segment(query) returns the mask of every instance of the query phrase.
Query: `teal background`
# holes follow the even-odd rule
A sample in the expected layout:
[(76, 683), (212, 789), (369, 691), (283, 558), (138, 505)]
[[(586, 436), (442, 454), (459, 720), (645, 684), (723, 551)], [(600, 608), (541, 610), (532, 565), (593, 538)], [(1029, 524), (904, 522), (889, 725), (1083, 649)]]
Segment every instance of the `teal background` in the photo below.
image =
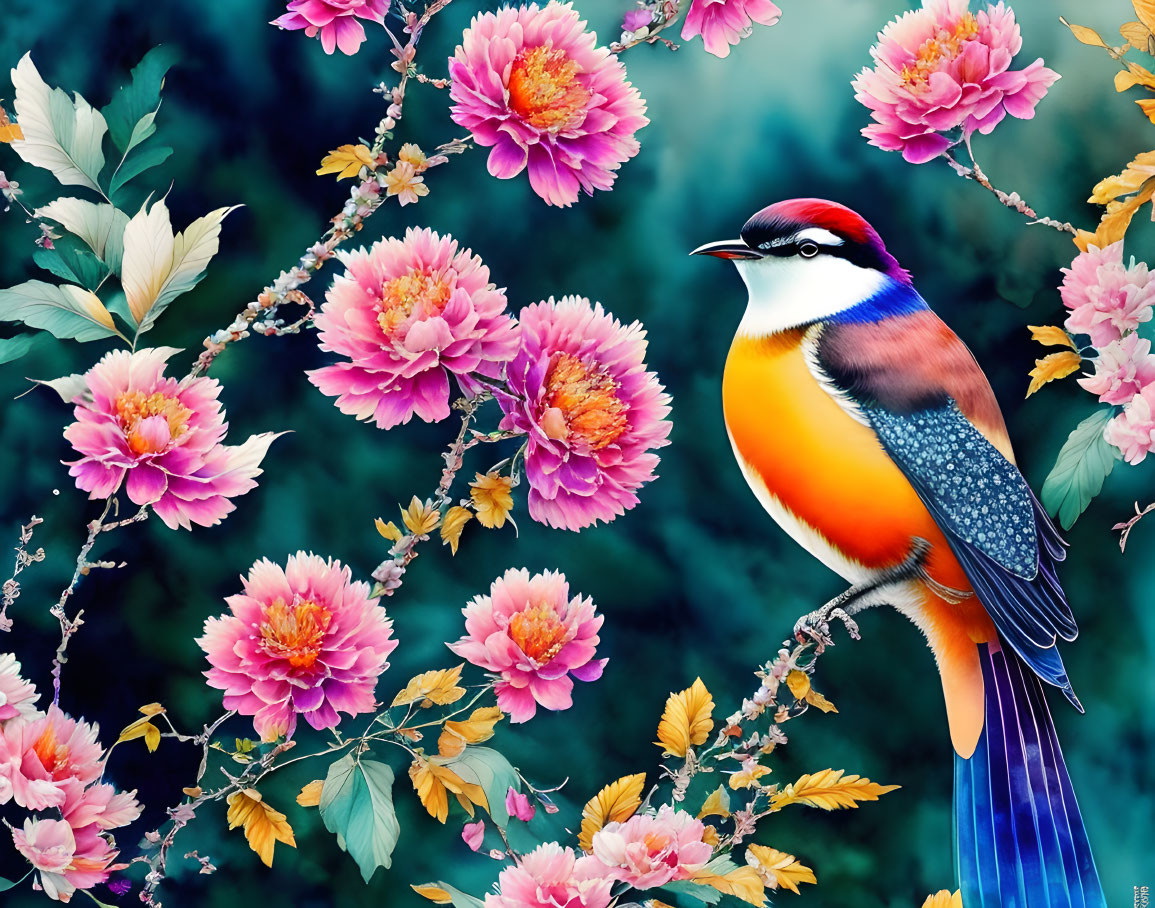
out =
[[(553, 294), (582, 293), (650, 329), (650, 361), (674, 396), (672, 443), (640, 507), (614, 523), (573, 536), (533, 524), (519, 499), (519, 536), (468, 528), (460, 555), (429, 545), (388, 607), (401, 643), (378, 690), (385, 700), (415, 672), (453, 663), (441, 644), (460, 635), (460, 608), (506, 567), (559, 568), (606, 613), (601, 652), (611, 659), (602, 682), (578, 686), (573, 710), (500, 731), (495, 741), (529, 777), (546, 786), (568, 779), (557, 821), (575, 827), (579, 805), (609, 779), (657, 766), (652, 736), (666, 693), (703, 676), (725, 715), (757, 685), (751, 669), (774, 653), (796, 618), (841, 591), (842, 582), (795, 546), (756, 505), (732, 460), (720, 415), (720, 370), (746, 295), (732, 268), (685, 256), (698, 243), (734, 235), (749, 213), (779, 198), (814, 194), (849, 203), (874, 223), (924, 295), (975, 351), (997, 390), (1024, 470), (1037, 490), (1066, 435), (1094, 404), (1071, 380), (1023, 401), (1027, 373), (1038, 353), (1024, 325), (1059, 321), (1058, 270), (1075, 252), (1068, 239), (1024, 221), (940, 165), (913, 166), (867, 145), (857, 132), (867, 119), (848, 86), (882, 25), (907, 5), (883, 0), (782, 0), (783, 22), (757, 30), (724, 61), (705, 55), (699, 42), (634, 49), (624, 60), (650, 107), (640, 155), (623, 167), (616, 188), (565, 210), (547, 209), (523, 180), (493, 181), (478, 150), (429, 175), (430, 196), (415, 207), (388, 206), (367, 223), (365, 243), (414, 223), (450, 233), (484, 257), (515, 308)], [(171, 309), (149, 341), (188, 348), (179, 365), (315, 240), (345, 200), (348, 185), (313, 173), (326, 150), (371, 134), (385, 107), (370, 87), (392, 76), (386, 35), (375, 30), (356, 58), (326, 57), (317, 42), (266, 25), (282, 7), (248, 0), (5, 1), (0, 64), (10, 66), (29, 48), (48, 83), (79, 90), (99, 106), (151, 45), (175, 44), (183, 59), (169, 76), (158, 131), (178, 151), (137, 190), (167, 191), (177, 227), (215, 207), (245, 203), (224, 225), (221, 253), (200, 286)], [(255, 558), (309, 549), (344, 560), (365, 578), (385, 553), (371, 520), (395, 517), (394, 503), (432, 490), (453, 425), (413, 425), (385, 433), (340, 414), (302, 375), (325, 361), (308, 335), (244, 341), (216, 363), (235, 442), (255, 431), (293, 429), (270, 450), (261, 484), (219, 528), (173, 533), (154, 519), (102, 540), (97, 554), (130, 564), (86, 578), (72, 603), (88, 616), (64, 670), (64, 708), (102, 722), (107, 740), (147, 701), (161, 700), (188, 730), (219, 712), (219, 695), (202, 685), (203, 656), (192, 640)], [(820, 885), (774, 901), (803, 906), (918, 906), (928, 892), (952, 886), (951, 749), (932, 659), (915, 629), (889, 610), (864, 615), (861, 643), (842, 642), (824, 658), (815, 683), (841, 710), (790, 723), (791, 743), (772, 757), (777, 779), (831, 766), (903, 786), (876, 804), (832, 815), (800, 808), (774, 817), (757, 839), (797, 855), (816, 870)], [(1155, 652), (1155, 521), (1139, 525), (1124, 556), (1110, 526), (1155, 495), (1151, 464), (1117, 468), (1104, 492), (1068, 535), (1073, 547), (1062, 575), (1083, 632), (1063, 653), (1087, 715), (1051, 700), (1111, 905), (1131, 905), (1132, 886), (1155, 883), (1155, 690), (1150, 663)], [(324, 766), (307, 764), (261, 787), (290, 816), (299, 849), (278, 848), (274, 871), (266, 871), (213, 805), (178, 840), (165, 904), (222, 907), (271, 901), (297, 906), (416, 905), (406, 884), (439, 878), (481, 894), (498, 868), (460, 843), (460, 813), (442, 829), (416, 804), (400, 761), (389, 754), (398, 772), (397, 803), (403, 830), (393, 869), (364, 887), (352, 862), (293, 795)], [(1117, 68), (1103, 52), (1076, 44), (1057, 16), (1112, 32), (1133, 15), (1126, 1), (1020, 0), (1025, 64), (1039, 55), (1064, 75), (1028, 123), (1009, 120), (975, 147), (995, 185), (1020, 191), (1039, 211), (1089, 227), (1099, 211), (1083, 201), (1094, 183), (1155, 143), (1155, 129), (1110, 82)], [(3, 546), (33, 511), (47, 519), (35, 536), (50, 558), (29, 570), (8, 640), (35, 681), (45, 688), (56, 636), (47, 606), (59, 595), (93, 509), (60, 466), (69, 411), (49, 392), (21, 396), (27, 375), (48, 378), (89, 367), (104, 346), (55, 343), (0, 371)], [(110, 771), (121, 787), (139, 787), (150, 809), (120, 840), (127, 857), (192, 777), (197, 755), (167, 739), (153, 756), (137, 744), (118, 749)], [(429, 147), (462, 132), (449, 121), (445, 94), (414, 84), (399, 137)], [(3, 286), (38, 276), (30, 261), (36, 230), (14, 211), (1, 218)], [(474, 8), (459, 0), (428, 29), (417, 60), (437, 76)], [(24, 185), (30, 206), (69, 193), (1, 147), (0, 168)], [(615, 38), (624, 3), (584, 0), (577, 4), (606, 41)], [(219, 874), (200, 877), (178, 856), (194, 848), (212, 857)], [(1153, 230), (1141, 223), (1127, 248), (1145, 258)], [(0, 844), (0, 876), (23, 872)], [(468, 465), (480, 469), (510, 452), (484, 451)], [(4, 905), (44, 903), (25, 887)], [(309, 290), (316, 296), (334, 271), (327, 268)], [(252, 734), (239, 719), (225, 734)]]

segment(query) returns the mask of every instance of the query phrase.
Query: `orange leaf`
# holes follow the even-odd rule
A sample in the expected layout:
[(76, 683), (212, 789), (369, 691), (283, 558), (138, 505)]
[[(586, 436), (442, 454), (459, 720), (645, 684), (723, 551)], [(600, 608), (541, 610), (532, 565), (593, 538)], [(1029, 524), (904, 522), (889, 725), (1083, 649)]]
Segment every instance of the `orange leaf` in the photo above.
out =
[(625, 776), (604, 787), (584, 805), (578, 844), (584, 852), (591, 851), (593, 835), (608, 822), (623, 822), (633, 815), (641, 804), (641, 797), (645, 782), (645, 773), (638, 773), (633, 775)]
[(465, 689), (458, 686), (464, 663), (450, 669), (429, 671), (412, 678), (404, 689), (397, 694), (390, 706), (399, 706), (421, 701), (421, 707), (426, 708), (434, 704), (445, 705), (455, 702), (465, 695)]
[(306, 784), (301, 790), (296, 799), (299, 806), (306, 807), (314, 807), (319, 806), (323, 788), (324, 780), (315, 780)]
[(763, 878), (772, 889), (783, 888), (799, 894), (798, 883), (817, 883), (814, 871), (799, 862), (794, 856), (764, 845), (752, 845), (747, 848), (746, 856), (747, 862), (761, 871)]
[(442, 543), (450, 545), (452, 555), (456, 554), (464, 527), (474, 515), (467, 507), (455, 506), (448, 509), (443, 519), (440, 531)]
[(691, 746), (696, 746), (705, 742), (713, 728), (712, 714), (715, 702), (701, 679), (697, 678), (691, 687), (669, 696), (657, 730), (658, 741), (654, 742), (667, 755), (684, 758)]
[(1028, 325), (1032, 339), (1046, 346), (1061, 346), (1076, 349), (1075, 343), (1063, 328), (1049, 325), (1043, 326)]
[(252, 849), (266, 866), (271, 867), (273, 862), (275, 843), (279, 841), (291, 847), (296, 847), (294, 835), (285, 815), (275, 810), (264, 802), (261, 794), (251, 787), (229, 795), (227, 817), (230, 830), (242, 826), (247, 841)]
[(513, 478), (495, 473), (483, 474), (477, 473), (475, 482), (470, 483), (471, 495), (479, 523), (489, 529), (502, 528), (514, 504), (511, 492)]
[(1078, 370), (1082, 363), (1082, 356), (1076, 351), (1064, 351), (1050, 354), (1036, 361), (1036, 368), (1030, 371), (1031, 380), (1026, 397), (1030, 396), (1039, 390), (1042, 386), (1051, 381), (1063, 378)]

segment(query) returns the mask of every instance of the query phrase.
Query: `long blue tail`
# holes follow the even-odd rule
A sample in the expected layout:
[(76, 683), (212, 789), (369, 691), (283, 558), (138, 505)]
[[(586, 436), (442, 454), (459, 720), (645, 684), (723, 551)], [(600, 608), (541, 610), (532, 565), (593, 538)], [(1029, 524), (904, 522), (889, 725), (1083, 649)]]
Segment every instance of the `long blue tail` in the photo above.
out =
[(979, 649), (985, 685), (986, 719), (976, 750), (968, 760), (955, 756), (956, 865), (964, 908), (1107, 908), (1086, 834), (1040, 681), (1009, 648), (991, 652), (984, 643)]

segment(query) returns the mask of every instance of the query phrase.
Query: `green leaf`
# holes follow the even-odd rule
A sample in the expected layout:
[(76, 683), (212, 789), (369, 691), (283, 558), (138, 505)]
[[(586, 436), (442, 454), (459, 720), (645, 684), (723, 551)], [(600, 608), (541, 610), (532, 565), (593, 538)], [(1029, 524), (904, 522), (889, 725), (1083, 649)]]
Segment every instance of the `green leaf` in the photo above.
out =
[(74, 241), (75, 245), (57, 241), (53, 249), (39, 249), (33, 253), (33, 260), (38, 266), (66, 280), (90, 290), (95, 290), (109, 272), (108, 266), (87, 249), (79, 248), (79, 243)]
[[(440, 899), (436, 900), (434, 904), (451, 904), (456, 908), (482, 908), (484, 904), (483, 900), (463, 892), (448, 884), (440, 882), (428, 883), (411, 887), (416, 891), (423, 887), (436, 887), (443, 890), (451, 898), (448, 903)], [(422, 896), (428, 898), (430, 896)]]
[(147, 170), (164, 162), (173, 153), (173, 149), (169, 146), (155, 144), (141, 148), (135, 148), (131, 151), (113, 174), (110, 184), (110, 195), (115, 198), (125, 184)]
[(18, 885), (20, 881), (12, 881), (4, 878), (0, 878), (0, 892), (8, 891)]
[(330, 765), (323, 787), (319, 809), (326, 829), (335, 834), (339, 847), (348, 852), (358, 865), (367, 884), (378, 867), (389, 868), (400, 831), (392, 800), (393, 771), (388, 765), (368, 759), (356, 760), (348, 755)]
[(49, 219), (58, 223), (67, 231), (85, 242), (95, 255), (104, 261), (112, 272), (119, 273), (123, 254), (123, 240), (124, 230), (129, 221), (129, 215), (107, 203), (99, 204), (76, 198), (61, 197), (34, 211), (36, 217)]
[(509, 818), (505, 803), (508, 788), (520, 788), (518, 774), (506, 757), (499, 752), (487, 747), (469, 746), (459, 755), (453, 759), (441, 762), (467, 782), (479, 785), (485, 793), (491, 817), (498, 826), (503, 828), (508, 824)]
[(45, 337), (42, 333), (30, 334), (19, 335), (9, 338), (0, 338), (0, 365), (14, 361), (24, 356)]
[(99, 192), (98, 176), (104, 164), (102, 143), (107, 127), (104, 117), (78, 94), (72, 100), (62, 89), (52, 89), (44, 81), (27, 53), (12, 72), (15, 95), (14, 105), (24, 139), (12, 142), (12, 149), (27, 163), (49, 170), (64, 185), (81, 185)]
[(709, 905), (717, 904), (722, 899), (722, 892), (710, 886), (686, 880), (668, 883), (660, 889), (689, 897)]
[(1056, 516), (1064, 529), (1070, 528), (1100, 490), (1121, 454), (1118, 448), (1108, 443), (1104, 437), (1104, 430), (1115, 414), (1114, 408), (1103, 408), (1082, 421), (1070, 435), (1060, 450), (1055, 464), (1045, 481), (1041, 491), (1042, 503), (1051, 515)]
[(39, 281), (29, 281), (11, 288), (0, 291), (0, 321), (20, 322), (30, 327), (48, 330), (57, 338), (87, 341), (122, 335), (116, 329), (111, 315), (98, 298), (88, 290), (72, 285), (57, 286)]
[(154, 117), (160, 105), (160, 96), (166, 74), (178, 59), (178, 54), (174, 47), (159, 46), (148, 51), (137, 66), (132, 69), (130, 82), (121, 88), (102, 112), (107, 121), (110, 135), (115, 145), (124, 155), (155, 132)]

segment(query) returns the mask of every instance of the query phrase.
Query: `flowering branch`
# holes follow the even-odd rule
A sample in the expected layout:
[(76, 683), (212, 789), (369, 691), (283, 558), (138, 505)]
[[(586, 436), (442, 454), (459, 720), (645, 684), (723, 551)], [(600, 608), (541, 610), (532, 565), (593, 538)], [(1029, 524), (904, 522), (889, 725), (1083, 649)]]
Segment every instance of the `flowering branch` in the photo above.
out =
[(44, 560), (45, 553), (42, 547), (30, 553), (27, 548), (32, 539), (34, 528), (43, 523), (43, 519), (33, 515), (27, 524), (21, 527), (18, 544), (15, 548), (16, 555), (14, 568), (11, 577), (5, 581), (0, 592), (2, 599), (0, 606), (0, 631), (11, 631), (14, 622), (7, 614), (7, 610), (20, 595), (20, 583), (18, 578), (24, 569), (33, 564)]

